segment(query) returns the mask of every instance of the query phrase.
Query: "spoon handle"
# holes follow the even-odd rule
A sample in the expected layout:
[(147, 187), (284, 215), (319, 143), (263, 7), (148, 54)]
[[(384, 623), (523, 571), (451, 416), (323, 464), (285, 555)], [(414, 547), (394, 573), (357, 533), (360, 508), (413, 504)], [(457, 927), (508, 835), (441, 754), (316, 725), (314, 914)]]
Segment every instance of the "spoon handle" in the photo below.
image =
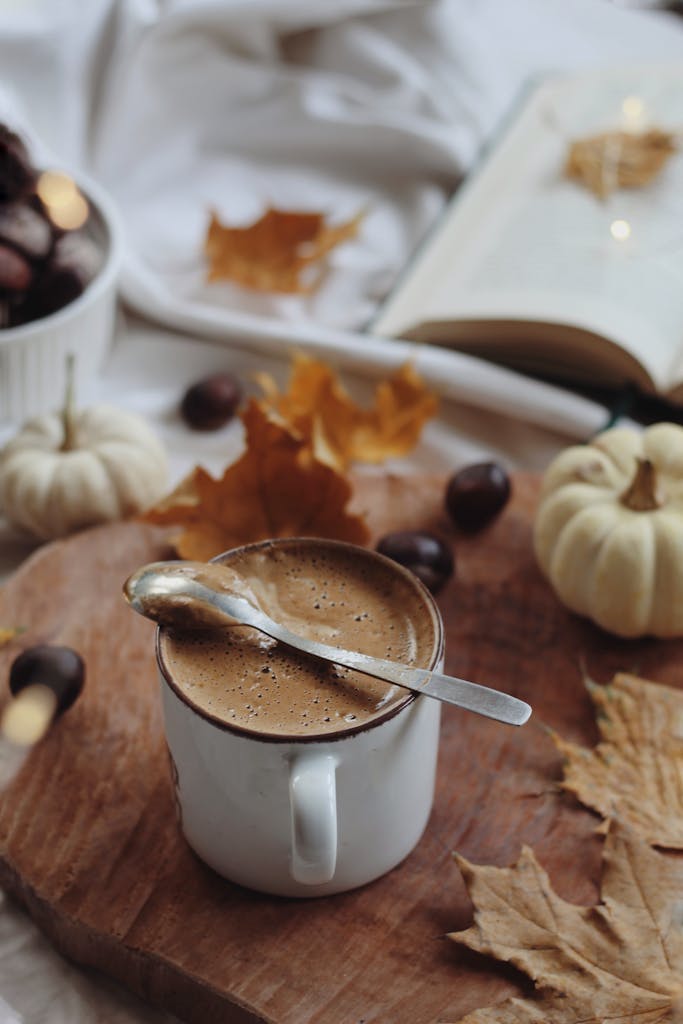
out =
[(504, 692), (449, 675), (421, 669), (415, 670), (426, 680), (418, 690), (444, 702), (453, 704), (479, 714), (511, 725), (520, 726), (527, 722), (532, 712), (531, 707), (527, 703)]
[(273, 638), (299, 650), (336, 664), (401, 686), (507, 724), (521, 726), (529, 719), (532, 709), (527, 703), (503, 692), (456, 677), (421, 668), (414, 668), (314, 641), (293, 633), (261, 612), (257, 612), (249, 623)]

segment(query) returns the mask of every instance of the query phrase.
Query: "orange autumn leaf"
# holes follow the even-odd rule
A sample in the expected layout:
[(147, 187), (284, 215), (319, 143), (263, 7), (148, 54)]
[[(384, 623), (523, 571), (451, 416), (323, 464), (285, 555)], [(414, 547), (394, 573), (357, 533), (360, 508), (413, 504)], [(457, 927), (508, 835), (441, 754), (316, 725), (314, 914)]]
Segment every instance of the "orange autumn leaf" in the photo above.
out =
[(274, 412), (304, 437), (308, 438), (318, 459), (340, 470), (345, 469), (352, 461), (379, 463), (386, 459), (407, 454), (418, 441), (425, 422), (435, 414), (439, 403), (410, 365), (405, 365), (376, 386), (373, 407), (364, 410), (354, 402), (330, 367), (304, 354), (296, 354), (287, 391), (280, 393), (270, 375), (262, 374), (257, 377), (265, 395), (259, 402), (265, 410)]
[[(356, 236), (364, 213), (359, 213), (349, 221), (336, 225), (328, 225), (323, 213), (287, 211), (270, 208), (254, 223), (246, 227), (230, 227), (221, 223), (216, 214), (212, 212), (203, 248), (208, 262), (208, 281), (230, 280), (240, 285), (260, 292), (307, 293), (314, 291), (320, 282), (323, 268), (322, 261), (333, 248)], [(317, 273), (312, 276), (305, 272), (317, 264)]]
[(314, 536), (338, 539), (360, 544), (367, 542), (368, 530), (362, 519), (345, 511), (352, 492), (349, 483), (330, 467), (316, 460), (306, 441), (266, 414), (255, 401), (251, 401), (242, 415), (246, 430), (246, 452), (217, 480), (199, 466), (183, 483), (178, 501), (174, 504), (166, 500), (144, 515), (146, 521), (159, 524), (176, 524), (184, 528), (173, 541), (179, 556), (186, 559), (205, 561), (233, 547), (263, 539), (290, 536)]

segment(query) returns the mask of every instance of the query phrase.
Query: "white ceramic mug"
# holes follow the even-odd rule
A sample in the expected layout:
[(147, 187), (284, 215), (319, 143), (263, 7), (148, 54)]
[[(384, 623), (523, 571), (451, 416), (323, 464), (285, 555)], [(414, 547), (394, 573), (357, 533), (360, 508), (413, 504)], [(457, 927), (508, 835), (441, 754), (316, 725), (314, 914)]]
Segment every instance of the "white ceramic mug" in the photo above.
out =
[[(441, 703), (433, 699), (408, 693), (404, 701), (353, 730), (316, 737), (283, 738), (272, 734), (248, 733), (205, 715), (174, 684), (157, 638), (157, 657), (160, 671), (167, 742), (171, 756), (181, 828), (190, 846), (209, 866), (232, 881), (260, 891), (290, 897), (326, 895), (358, 887), (386, 873), (409, 854), (422, 835), (432, 807), (436, 768)], [(430, 593), (404, 568), (392, 562), (396, 572), (407, 578), (432, 618), (434, 640), (429, 667), (440, 671), (443, 665), (443, 627), (438, 609)], [(367, 549), (359, 549), (363, 557), (387, 559)], [(229, 562), (231, 552), (220, 559)], [(319, 544), (340, 542), (310, 541)]]

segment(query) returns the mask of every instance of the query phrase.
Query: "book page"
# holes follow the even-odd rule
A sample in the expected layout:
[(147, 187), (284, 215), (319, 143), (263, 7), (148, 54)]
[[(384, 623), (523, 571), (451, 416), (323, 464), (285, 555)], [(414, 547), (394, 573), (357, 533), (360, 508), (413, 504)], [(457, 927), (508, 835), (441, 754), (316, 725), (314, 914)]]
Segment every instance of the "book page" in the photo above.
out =
[[(657, 178), (641, 188), (619, 189), (603, 200), (562, 174), (568, 147), (573, 140), (607, 130), (658, 128), (683, 131), (683, 69), (667, 65), (657, 69), (624, 69), (552, 80), (537, 89), (485, 165), (463, 190), (372, 328), (378, 333), (401, 334), (426, 321), (471, 320), (522, 320), (571, 324), (609, 338), (638, 359), (660, 390), (668, 389), (683, 358), (683, 152), (674, 153)], [(548, 349), (552, 347), (552, 331), (548, 332)]]

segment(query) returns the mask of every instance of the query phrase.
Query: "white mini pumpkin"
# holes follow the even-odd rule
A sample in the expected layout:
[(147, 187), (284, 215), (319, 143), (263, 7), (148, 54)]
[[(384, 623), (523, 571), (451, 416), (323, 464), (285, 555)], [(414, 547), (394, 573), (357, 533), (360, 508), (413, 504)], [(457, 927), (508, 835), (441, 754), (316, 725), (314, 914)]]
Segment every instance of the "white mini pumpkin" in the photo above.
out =
[(43, 540), (60, 537), (85, 527), (126, 517), (147, 508), (161, 497), (166, 487), (168, 472), (165, 450), (145, 420), (137, 414), (105, 405), (96, 405), (77, 412), (71, 410), (37, 417), (29, 421), (0, 453), (0, 508), (10, 523)]
[(627, 638), (646, 635), (667, 637), (683, 635), (683, 427), (661, 422), (642, 431), (616, 427), (595, 437), (590, 443), (567, 448), (550, 465), (543, 479), (541, 497), (534, 524), (534, 548), (539, 563), (561, 601), (571, 610), (587, 616), (608, 631)]

